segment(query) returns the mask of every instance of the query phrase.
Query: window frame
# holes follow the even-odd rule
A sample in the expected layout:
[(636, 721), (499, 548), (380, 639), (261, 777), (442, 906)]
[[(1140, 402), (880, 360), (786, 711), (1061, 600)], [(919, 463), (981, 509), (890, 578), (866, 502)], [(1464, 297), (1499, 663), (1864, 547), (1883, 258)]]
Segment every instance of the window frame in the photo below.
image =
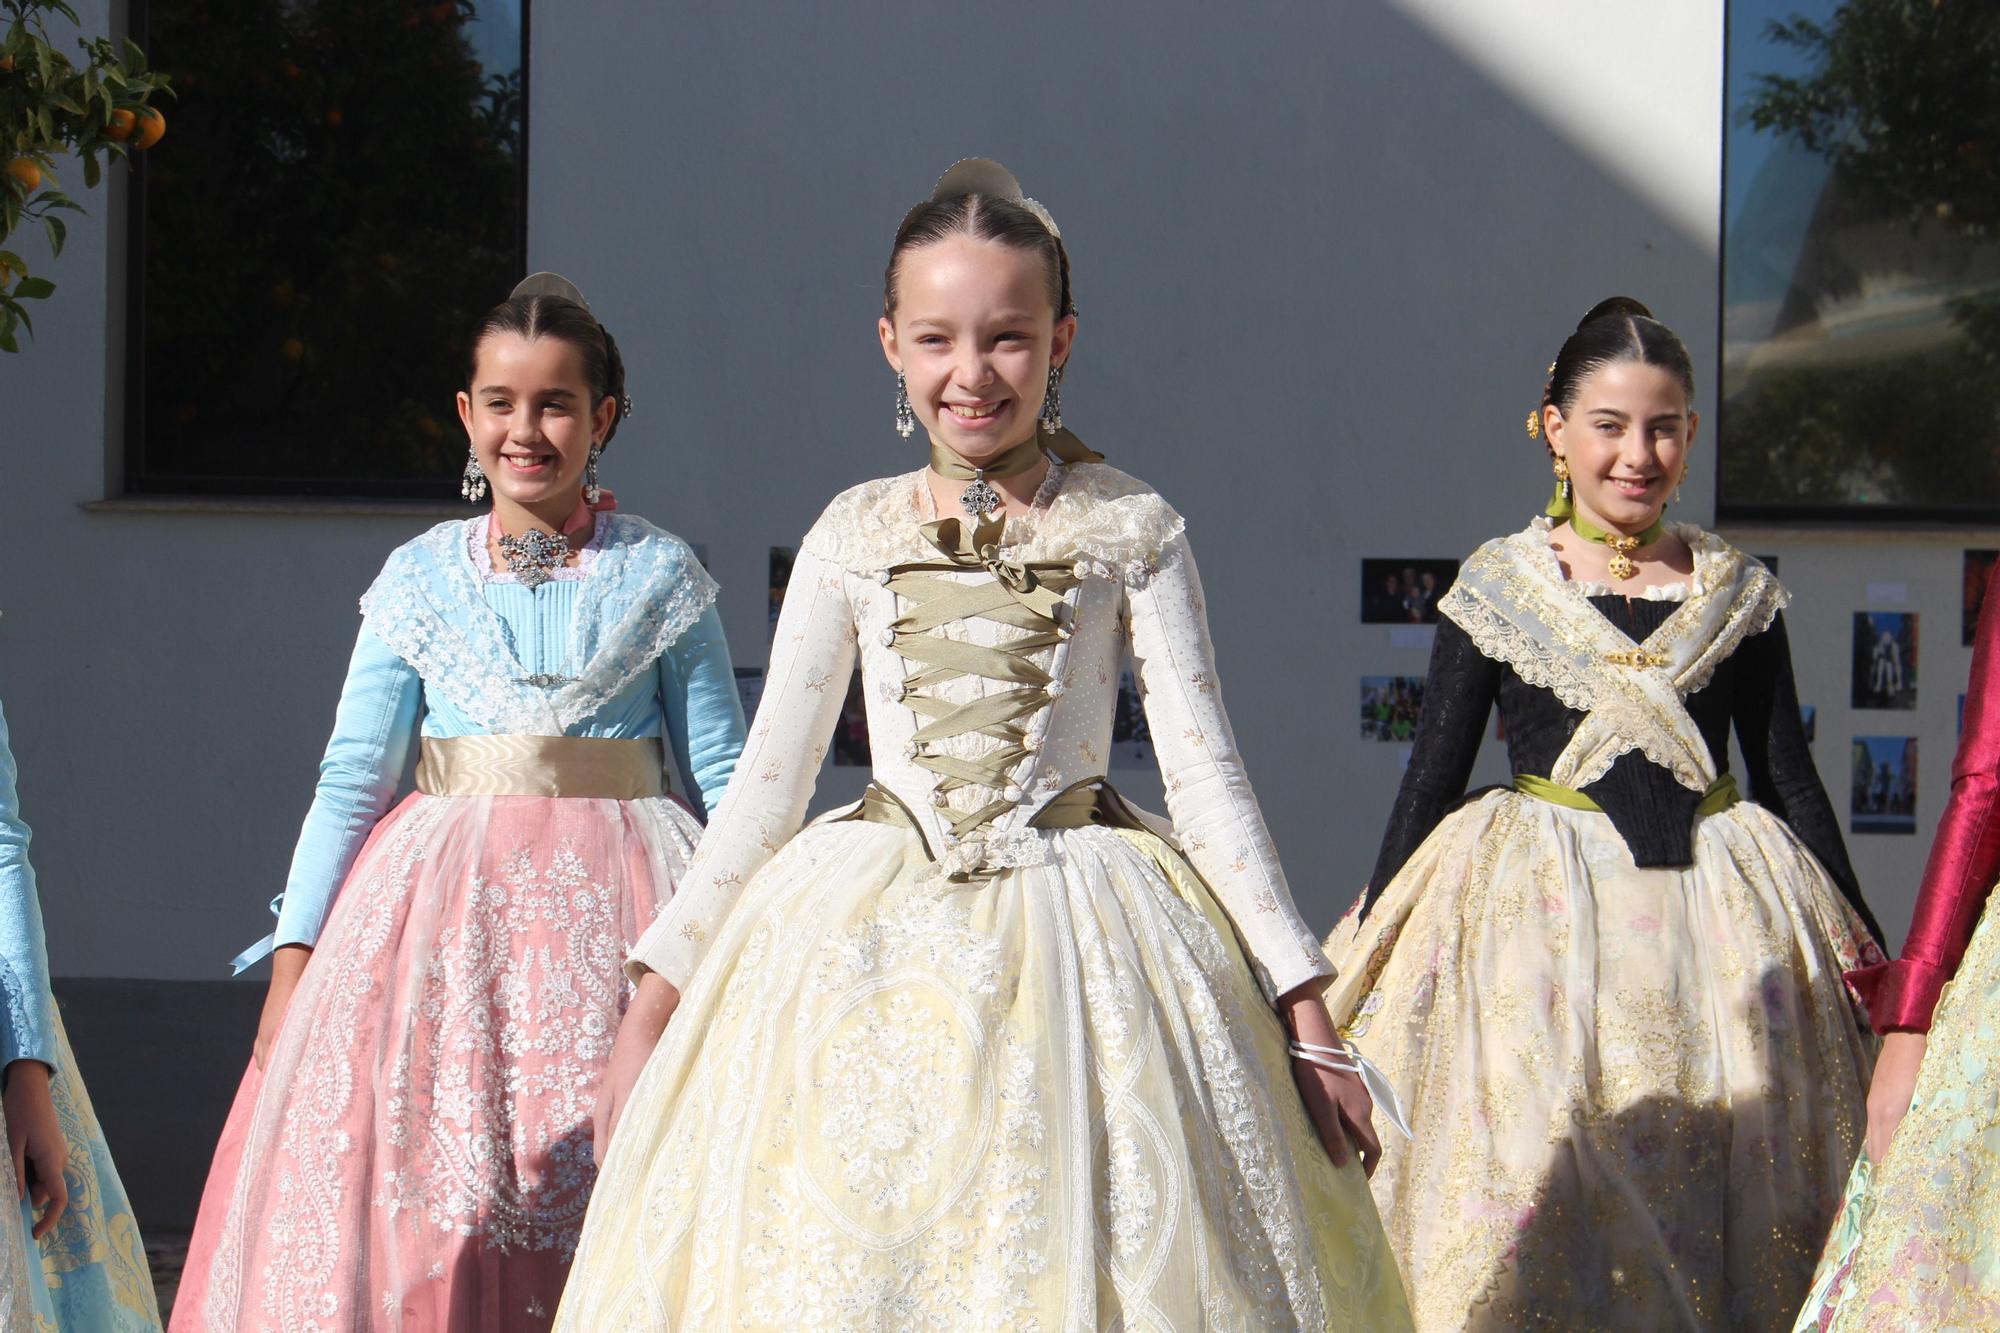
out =
[(1726, 335), (1728, 304), (1729, 128), (1736, 109), (1731, 99), (1733, 39), (1740, 0), (1725, 0), (1723, 18), (1720, 141), (1720, 178), (1718, 191), (1714, 397), (1715, 516), (1718, 523), (1778, 527), (1855, 528), (1884, 525), (1937, 530), (2000, 525), (2000, 501), (1991, 506), (1947, 506), (1912, 504), (1824, 504), (1792, 505), (1761, 502), (1732, 502), (1727, 496), (1721, 459), (1727, 446), (1727, 404), (1722, 394), (1728, 349)]
[[(146, 468), (146, 235), (148, 154), (133, 154), (130, 159), (132, 175), (125, 193), (124, 277), (123, 434), (115, 498), (160, 498), (274, 500), (298, 498), (328, 501), (447, 501), (455, 495), (456, 477), (362, 479), (328, 476), (303, 478), (181, 473)], [(527, 274), (531, 140), (532, 23), (535, 0), (519, 0), (521, 18), (519, 200), (517, 231), (521, 242), (515, 268)], [(129, 37), (143, 49), (150, 48), (150, 10), (155, 0), (129, 0), (126, 27)]]

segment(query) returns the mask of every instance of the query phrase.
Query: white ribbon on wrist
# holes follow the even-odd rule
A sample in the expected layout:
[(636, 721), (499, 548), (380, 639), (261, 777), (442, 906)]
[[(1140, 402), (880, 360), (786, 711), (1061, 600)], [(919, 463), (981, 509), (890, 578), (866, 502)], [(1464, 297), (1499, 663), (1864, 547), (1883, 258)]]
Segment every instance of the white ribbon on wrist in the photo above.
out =
[(1397, 1092), (1384, 1073), (1342, 1037), (1338, 1046), (1331, 1047), (1293, 1040), (1288, 1048), (1292, 1057), (1322, 1068), (1359, 1075), (1377, 1110), (1407, 1139), (1414, 1139)]

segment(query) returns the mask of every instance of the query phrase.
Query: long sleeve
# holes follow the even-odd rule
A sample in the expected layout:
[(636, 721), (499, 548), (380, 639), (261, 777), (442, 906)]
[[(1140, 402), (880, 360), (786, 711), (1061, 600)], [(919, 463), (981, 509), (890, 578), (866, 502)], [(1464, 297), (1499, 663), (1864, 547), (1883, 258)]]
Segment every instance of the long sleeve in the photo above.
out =
[(1329, 974), (1332, 967), (1298, 914), (1224, 710), (1197, 568), (1184, 538), (1177, 537), (1160, 557), (1160, 571), (1143, 587), (1128, 592), (1134, 658), (1143, 692), (1148, 723), (1159, 757), (1175, 834), (1187, 855), (1232, 918), (1267, 997), (1274, 999), (1312, 978)]
[(1982, 609), (1964, 709), (1963, 732), (1953, 761), (1951, 794), (1931, 850), (1906, 941), (1898, 960), (1849, 973), (1849, 981), (1861, 996), (1875, 1031), (1927, 1031), (1942, 988), (1956, 972), (1986, 903), (1986, 897), (2000, 870), (2000, 680), (2000, 596), (1988, 596)]
[(744, 744), (745, 724), (728, 647), (716, 608), (712, 606), (663, 654), (659, 662), (660, 694), (669, 739), (678, 770), (695, 789), (686, 795), (699, 799), (706, 813), (712, 818), (728, 787)]
[(1746, 766), (1749, 796), (1784, 821), (1816, 857), (1879, 941), (1882, 934), (1862, 896), (1840, 830), (1839, 819), (1821, 781), (1804, 732), (1786, 629), (1781, 612), (1766, 631), (1748, 638), (1734, 655), (1734, 722)]
[(1407, 770), (1401, 783), (1367, 891), (1364, 909), (1372, 904), (1465, 791), (1483, 739), (1486, 722), (1499, 691), (1504, 667), (1481, 653), (1463, 629), (1447, 618), (1439, 619), (1417, 729)]
[(857, 654), (853, 613), (841, 569), (803, 550), (797, 555), (774, 636), (772, 657), (757, 715), (726, 792), (673, 899), (636, 944), (627, 968), (651, 969), (679, 988), (685, 988), (744, 885), (800, 829)]
[(373, 828), (388, 808), (408, 757), (422, 695), (419, 674), (364, 626), (359, 635), (337, 710), (334, 729), (323, 757), (313, 803), (304, 823), (282, 899), (274, 944), (315, 944), (333, 898)]
[(5, 1013), (0, 1015), (0, 1067), (17, 1060), (34, 1059), (54, 1067), (55, 1059), (51, 994), (43, 925), (34, 873), (28, 857), (30, 831), (20, 816), (16, 769), (4, 717), (0, 715), (0, 988), (4, 988)]

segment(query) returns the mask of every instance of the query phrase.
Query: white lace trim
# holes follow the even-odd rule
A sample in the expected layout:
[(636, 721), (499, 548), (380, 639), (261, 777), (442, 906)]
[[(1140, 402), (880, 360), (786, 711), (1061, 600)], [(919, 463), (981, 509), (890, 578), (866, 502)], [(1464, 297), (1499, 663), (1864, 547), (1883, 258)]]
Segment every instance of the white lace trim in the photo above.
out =
[(1048, 830), (1030, 829), (986, 831), (964, 839), (943, 849), (943, 854), (922, 873), (926, 880), (942, 880), (954, 875), (972, 874), (982, 871), (1033, 867), (1049, 864), (1052, 859), (1052, 845)]
[[(1439, 602), (1441, 612), (1462, 628), (1483, 655), (1509, 665), (1527, 684), (1550, 690), (1568, 709), (1603, 716), (1579, 729), (1564, 757), (1578, 747), (1586, 729), (1596, 733), (1615, 720), (1618, 735), (1593, 748), (1594, 759), (1582, 770), (1584, 786), (1616, 754), (1639, 750), (1697, 791), (1709, 780), (1690, 760), (1697, 731), (1678, 702), (1708, 685), (1715, 671), (1749, 636), (1767, 630), (1790, 598), (1774, 576), (1715, 535), (1688, 524), (1673, 525), (1693, 553), (1695, 568), (1688, 597), (1642, 645), (1630, 645), (1587, 600), (1589, 585), (1569, 582), (1547, 538), (1549, 523), (1540, 518), (1526, 530), (1485, 544), (1462, 567), (1459, 579)], [(1601, 655), (1635, 646), (1666, 656), (1668, 691), (1646, 705), (1639, 698), (1656, 688), (1632, 679), (1612, 688)]]
[(718, 589), (683, 541), (631, 515), (599, 515), (600, 555), (576, 602), (565, 660), (583, 664), (574, 677), (551, 689), (533, 685), (515, 655), (501, 618), (484, 599), (478, 567), (467, 548), (464, 519), (443, 523), (394, 551), (360, 604), (365, 620), (386, 646), (418, 670), (427, 689), (447, 700), (478, 725), (496, 734), (560, 735), (589, 718), (654, 663), (713, 604)]
[[(512, 571), (493, 568), (488, 544), (491, 527), (491, 511), (467, 520), (465, 540), (468, 558), (478, 571), (482, 582), (490, 584), (516, 585), (521, 581)], [(606, 527), (602, 514), (593, 515), (593, 532), (591, 538), (577, 553), (577, 565), (566, 565), (549, 572), (549, 582), (577, 582), (587, 578), (601, 551)]]
[[(1084, 573), (1114, 574), (1140, 587), (1157, 571), (1170, 544), (1184, 531), (1184, 520), (1163, 498), (1142, 482), (1108, 465), (1084, 463), (1052, 467), (1029, 513), (1007, 520), (1005, 555), (1022, 562), (1069, 561), (1085, 567)], [(832, 501), (804, 538), (804, 549), (851, 572), (871, 575), (882, 569), (936, 557), (917, 529), (933, 515), (922, 471), (869, 481), (842, 493)]]

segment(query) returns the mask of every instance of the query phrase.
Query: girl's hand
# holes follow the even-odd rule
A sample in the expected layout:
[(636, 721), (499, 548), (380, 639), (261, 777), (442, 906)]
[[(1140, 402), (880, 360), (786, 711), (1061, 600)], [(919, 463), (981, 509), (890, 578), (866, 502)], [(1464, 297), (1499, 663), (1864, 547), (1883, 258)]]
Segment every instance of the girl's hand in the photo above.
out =
[(279, 1034), (293, 994), (312, 951), (309, 946), (293, 944), (280, 947), (273, 952), (272, 975), (253, 1050), (254, 1064), (260, 1071), (264, 1069)]
[(656, 1046), (680, 1000), (678, 989), (657, 974), (649, 971), (642, 976), (635, 995), (618, 1029), (593, 1114), (593, 1154), (600, 1168), (605, 1161), (613, 1133), (632, 1090)]
[(16, 1060), (6, 1067), (4, 1093), (0, 1093), (7, 1124), (8, 1146), (22, 1196), (28, 1195), (30, 1178), (28, 1167), (32, 1167), (32, 1203), (42, 1210), (32, 1234), (38, 1240), (51, 1231), (66, 1209), (67, 1189), (64, 1172), (68, 1157), (68, 1144), (60, 1126), (51, 1093), (49, 1067), (36, 1060)]
[(1865, 1150), (1871, 1162), (1879, 1165), (1911, 1103), (1920, 1066), (1927, 1047), (1926, 1033), (1890, 1032), (1884, 1036), (1867, 1099), (1867, 1119)]
[[(1373, 1102), (1360, 1077), (1355, 1073), (1332, 1070), (1294, 1056), (1291, 1065), (1301, 1098), (1334, 1165), (1345, 1166), (1354, 1147), (1359, 1149), (1364, 1171), (1372, 1176), (1383, 1150), (1372, 1125)], [(1316, 978), (1279, 997), (1278, 1009), (1295, 1041), (1330, 1048), (1341, 1044), (1321, 997), (1328, 978)]]

